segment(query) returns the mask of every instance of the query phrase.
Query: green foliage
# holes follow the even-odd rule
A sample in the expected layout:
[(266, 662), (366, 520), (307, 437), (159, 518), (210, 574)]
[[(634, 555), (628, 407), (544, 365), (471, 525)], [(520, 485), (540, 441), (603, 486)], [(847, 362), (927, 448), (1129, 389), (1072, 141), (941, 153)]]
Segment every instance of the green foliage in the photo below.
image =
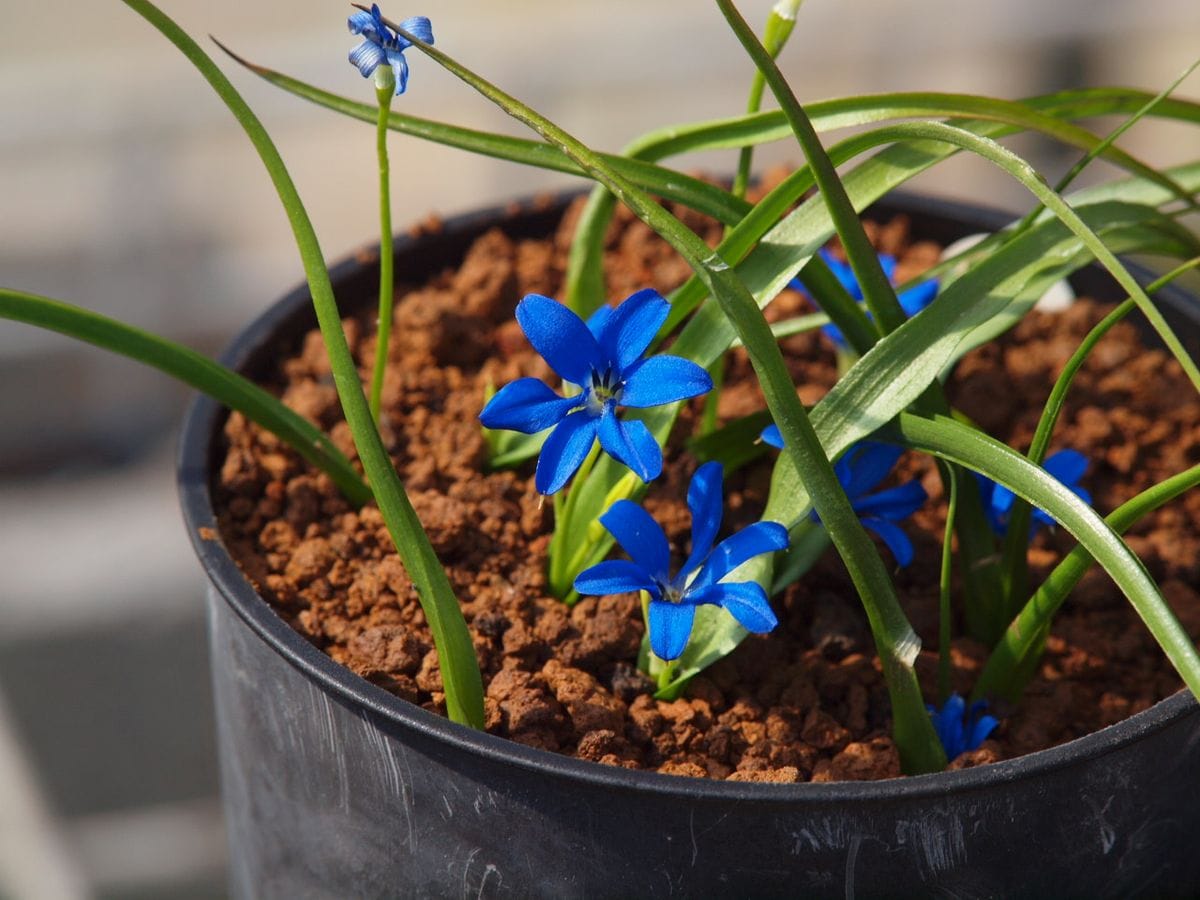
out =
[[(950, 505), (942, 552), (939, 693), (947, 696), (955, 534), (968, 628), (995, 647), (976, 688), (976, 696), (1014, 696), (1035, 666), (1054, 614), (1090, 564), (1101, 565), (1128, 598), (1192, 690), (1200, 690), (1200, 659), (1142, 564), (1119, 536), (1142, 516), (1200, 482), (1200, 466), (1156, 484), (1103, 519), (1041, 467), (1071, 380), (1101, 336), (1128, 311), (1139, 310), (1199, 391), (1200, 371), (1151, 298), (1117, 255), (1141, 251), (1186, 262), (1160, 282), (1198, 264), (1200, 242), (1183, 217), (1199, 209), (1200, 161), (1160, 170), (1116, 146), (1129, 127), (1148, 116), (1200, 125), (1200, 105), (1170, 96), (1195, 65), (1158, 94), (1122, 89), (1077, 90), (1016, 101), (945, 92), (904, 92), (800, 103), (775, 62), (793, 27), (799, 0), (777, 4), (759, 41), (730, 0), (715, 2), (756, 68), (744, 115), (662, 128), (636, 138), (620, 154), (599, 153), (439, 49), (414, 39), (414, 47), (536, 133), (536, 140), (495, 134), (389, 111), (390, 92), (375, 106), (341, 97), (227, 53), (269, 83), (325, 108), (375, 125), (380, 169), (381, 265), (379, 342), (368, 400), (345, 338), (316, 234), (275, 145), (242, 98), (202, 49), (148, 0), (125, 0), (192, 62), (241, 123), (268, 171), (295, 236), (346, 417), (371, 489), (329, 439), (265, 392), (190, 350), (72, 306), (18, 291), (0, 290), (0, 315), (75, 336), (161, 369), (211, 394), (279, 435), (329, 475), (352, 503), (377, 502), (434, 632), (451, 718), (482, 726), (482, 688), (474, 650), (457, 600), (386, 452), (377, 428), (392, 297), (387, 139), (390, 130), (475, 153), (584, 177), (594, 183), (570, 251), (563, 300), (583, 318), (606, 302), (603, 249), (617, 203), (626, 205), (681, 255), (694, 275), (671, 295), (671, 311), (657, 339), (712, 373), (719, 392), (731, 347), (747, 351), (768, 410), (719, 427), (715, 392), (685, 446), (694, 457), (736, 469), (762, 456), (757, 434), (772, 421), (784, 436), (763, 518), (785, 524), (791, 541), (787, 553), (755, 557), (736, 571), (774, 594), (799, 579), (831, 544), (840, 554), (861, 598), (891, 694), (895, 739), (907, 772), (933, 771), (946, 764), (912, 669), (920, 644), (900, 606), (890, 576), (831, 465), (860, 440), (883, 439), (938, 457)], [(962, 355), (1014, 327), (1052, 283), (1093, 262), (1108, 271), (1130, 298), (1084, 339), (1051, 392), (1027, 455), (1003, 446), (952, 411), (940, 385)], [(907, 318), (858, 217), (868, 205), (924, 171), (965, 152), (1028, 190), (1033, 208), (962, 256), (935, 266), (940, 294), (924, 311)], [(608, 556), (614, 540), (598, 520), (617, 500), (640, 498), (646, 486), (610, 456), (592, 452), (567, 492), (555, 497), (547, 583), (554, 594), (573, 603), (576, 574)], [(849, 344), (838, 383), (810, 410), (801, 405), (777, 342), (830, 321)], [(725, 609), (700, 606), (688, 646), (669, 666), (643, 652), (662, 698), (676, 695), (696, 673), (736, 648), (747, 633)], [(1025, 555), (1031, 505), (1043, 509), (1079, 540), (1079, 545), (1030, 596)], [(795, 141), (806, 162), (752, 204), (745, 199), (755, 147), (779, 139)], [(1000, 140), (1018, 133), (1036, 134), (1079, 152), (1078, 161), (1054, 187)], [(672, 157), (699, 150), (737, 150), (736, 170), (729, 190), (662, 164)], [(970, 472), (977, 472), (1016, 493), (1007, 539), (998, 553)], [(544, 436), (486, 432), (491, 467), (520, 465), (539, 453)], [(798, 276), (823, 311), (768, 325), (762, 312)], [(854, 300), (816, 253), (836, 234), (865, 297), (865, 309)], [(660, 203), (662, 199), (708, 215), (726, 228), (712, 249)], [(681, 402), (636, 413), (661, 445), (678, 423)], [(1097, 158), (1115, 166), (1120, 178), (1067, 195), (1075, 176)], [(1102, 137), (1078, 123), (1109, 114), (1125, 117)], [(780, 109), (759, 111), (768, 87)]]

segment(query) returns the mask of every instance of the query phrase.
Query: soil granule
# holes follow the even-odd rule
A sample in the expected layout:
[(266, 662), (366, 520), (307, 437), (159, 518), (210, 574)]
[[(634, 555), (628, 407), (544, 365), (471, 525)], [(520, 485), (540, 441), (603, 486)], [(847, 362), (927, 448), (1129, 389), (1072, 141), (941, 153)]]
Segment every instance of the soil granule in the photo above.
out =
[[(533, 487), (532, 467), (485, 473), (486, 445), (477, 419), (487, 389), (523, 376), (554, 377), (523, 338), (512, 313), (524, 293), (560, 294), (576, 204), (548, 240), (512, 240), (497, 228), (473, 243), (461, 267), (399, 289), (384, 397), (384, 436), (398, 471), (462, 602), (485, 680), (487, 730), (525, 744), (606, 764), (687, 776), (775, 782), (875, 779), (900, 776), (885, 687), (856, 595), (837, 556), (829, 552), (807, 576), (773, 601), (781, 622), (773, 634), (749, 637), (735, 652), (693, 680), (681, 700), (660, 702), (635, 664), (644, 628), (635, 596), (586, 597), (569, 607), (547, 595), (544, 570), (553, 515)], [(322, 474), (315, 473), (279, 441), (234, 413), (225, 428), (230, 447), (215, 488), (222, 538), (251, 581), (284, 620), (333, 659), (404, 700), (443, 712), (442, 680), (424, 616), (376, 507), (352, 511)], [(1018, 706), (993, 708), (1002, 723), (989, 741), (953, 762), (957, 768), (1008, 758), (1073, 739), (1141, 711), (1180, 688), (1180, 680), (1117, 589), (1093, 567), (1059, 614), (1038, 673)], [(1083, 480), (1102, 513), (1200, 459), (1200, 401), (1173, 359), (1143, 346), (1135, 326), (1123, 322), (1102, 340), (1075, 381), (1052, 446), (1081, 449), (1093, 462)], [(1052, 381), (1080, 340), (1108, 308), (1082, 300), (1062, 314), (1031, 314), (1009, 334), (963, 359), (947, 388), (952, 402), (991, 434), (1017, 448), (1026, 448)], [(1194, 640), (1200, 633), (1200, 494), (1191, 492), (1147, 518), (1128, 537)], [(937, 581), (944, 513), (940, 481), (929, 458), (907, 454), (899, 477), (921, 479), (932, 499), (904, 526), (916, 545), (916, 562), (896, 575), (901, 601), (925, 643), (917, 666), (927, 697), (933, 697), (937, 644)], [(605, 267), (610, 298), (620, 299), (647, 285), (666, 293), (683, 282), (690, 271), (646, 226), (621, 210), (610, 229)], [(328, 431), (355, 459), (320, 338), (314, 331), (296, 356), (283, 362), (273, 386), (289, 405)], [(683, 558), (690, 527), (684, 497), (696, 460), (683, 448), (701, 407), (693, 400), (668, 443), (663, 476), (652, 485), (645, 502)], [(813, 404), (835, 381), (835, 360), (829, 340), (816, 332), (782, 341), (801, 400)], [(765, 501), (773, 453), (728, 476), (724, 535), (756, 519)], [(911, 239), (903, 217), (869, 228), (878, 247), (899, 256), (901, 280), (936, 261), (938, 246)], [(765, 407), (745, 357), (735, 352), (718, 410), (724, 421)], [(966, 695), (984, 659), (985, 649), (964, 637), (952, 645), (955, 688)], [(1074, 544), (1065, 533), (1041, 532), (1030, 551), (1035, 584)], [(373, 337), (363, 319), (349, 319), (345, 328), (366, 379), (373, 361)], [(802, 295), (788, 290), (769, 309), (773, 320), (806, 311)], [(718, 228), (685, 210), (676, 213), (714, 244)]]

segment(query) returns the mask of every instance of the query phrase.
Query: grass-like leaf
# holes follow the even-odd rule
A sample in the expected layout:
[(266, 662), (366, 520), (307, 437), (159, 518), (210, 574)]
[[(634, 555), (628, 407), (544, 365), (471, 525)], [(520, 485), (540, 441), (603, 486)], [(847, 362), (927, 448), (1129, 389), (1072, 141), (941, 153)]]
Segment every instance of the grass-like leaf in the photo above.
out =
[(463, 615), (445, 572), (407, 496), (375, 426), (345, 335), (320, 247), (306, 211), (274, 143), (248, 105), (210, 58), (178, 25), (147, 0), (123, 1), (163, 34), (191, 61), (239, 121), (265, 165), (290, 222), (307, 278), (341, 404), (382, 515), (406, 569), (418, 592), (438, 653), (449, 718), (481, 729), (483, 725), (482, 684), (474, 649)]
[[(973, 691), (973, 699), (996, 697), (1016, 698), (1036, 667), (1053, 619), (1073, 588), (1097, 559), (1088, 547), (1081, 542), (1055, 568), (1014, 619), (992, 651)], [(1200, 466), (1194, 466), (1153, 486), (1120, 506), (1103, 520), (1115, 534), (1122, 534), (1151, 512), (1200, 484)], [(1196, 679), (1184, 675), (1190, 689), (1196, 694)], [(1175, 654), (1163, 646), (1173, 664), (1179, 669)], [(1146, 620), (1146, 614), (1139, 607), (1138, 612)], [(1158, 633), (1152, 625), (1151, 630), (1158, 639)], [(1190, 645), (1185, 634), (1182, 640)]]
[(119, 354), (159, 370), (203, 392), (243, 414), (287, 443), (309, 462), (326, 473), (350, 503), (360, 507), (372, 499), (371, 492), (350, 462), (329, 437), (269, 393), (238, 374), (188, 347), (85, 309), (53, 299), (15, 290), (0, 288), (0, 317), (57, 332)]
[[(392, 111), (388, 119), (388, 127), (395, 131), (473, 153), (569, 174), (585, 175), (580, 166), (558, 148), (545, 143), (457, 126)], [(604, 155), (605, 161), (632, 181), (662, 197), (678, 202), (728, 224), (736, 223), (749, 210), (749, 205), (716, 186), (684, 174), (618, 155)], [(236, 61), (275, 86), (318, 105), (357, 119), (374, 123), (377, 113), (376, 107), (334, 94), (254, 63), (240, 56), (220, 42), (215, 41), (223, 51)]]
[[(1122, 541), (1118, 532), (1128, 525), (1123, 514), (1110, 524), (1054, 477), (1008, 447), (973, 428), (947, 418), (928, 419), (904, 413), (899, 416), (893, 428), (904, 444), (982, 473), (1047, 513), (1080, 542), (1081, 549), (1100, 563), (1134, 607), (1193, 694), (1200, 696), (1200, 658), (1191, 640), (1172, 613), (1143, 564)], [(1173, 496), (1198, 480), (1195, 468), (1173, 482), (1169, 480), (1145, 493), (1154, 495), (1137, 506), (1142, 512), (1161, 497)]]
[(844, 186), (810, 119), (781, 73), (772, 56), (758, 40), (730, 0), (717, 0), (718, 7), (770, 88), (803, 152), (819, 192), (825, 203), (876, 325), (887, 334), (905, 321), (906, 317)]
[(752, 296), (726, 262), (641, 190), (629, 183), (589, 149), (548, 120), (433, 47), (405, 34), (422, 52), (570, 156), (594, 178), (606, 186), (686, 259), (718, 302), (748, 350), (774, 419), (784, 437), (786, 451), (810, 482), (816, 506), (864, 599), (886, 675), (893, 704), (896, 742), (907, 772), (937, 771), (945, 765), (945, 757), (928, 718), (912, 666), (914, 633), (899, 607), (885, 567), (842, 490), (794, 390), (780, 352)]

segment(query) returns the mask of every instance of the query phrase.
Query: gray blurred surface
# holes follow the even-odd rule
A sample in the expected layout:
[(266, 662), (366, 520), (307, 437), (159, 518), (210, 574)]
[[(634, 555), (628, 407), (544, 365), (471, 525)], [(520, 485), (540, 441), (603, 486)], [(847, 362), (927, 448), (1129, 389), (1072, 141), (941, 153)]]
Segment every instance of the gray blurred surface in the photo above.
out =
[[(176, 511), (170, 465), (172, 437), (186, 394), (166, 379), (52, 335), (0, 323), (0, 628), (0, 810), (0, 897), (206, 897), (224, 890), (222, 831), (217, 803), (209, 689), (203, 649), (202, 584)], [(211, 351), (301, 277), (290, 233), (260, 164), (231, 118), (191, 67), (146, 24), (115, 0), (47, 6), (0, 0), (0, 283), (82, 304)], [(1122, 83), (1157, 90), (1187, 65), (1200, 44), (1200, 7), (1194, 0), (1163, 0), (1137, 5), (1099, 0), (892, 3), (808, 1), (782, 63), (801, 99), (895, 90), (967, 91), (1014, 97), (1071, 86)], [(423, 8), (384, 7), (394, 17), (424, 12), (433, 18), (437, 44), (601, 149), (615, 150), (652, 126), (739, 113), (751, 71), (713, 6), (689, 0), (592, 4), (521, 0), (500, 4), (446, 0)], [(285, 96), (222, 59), (221, 63), (279, 142), (331, 260), (376, 239), (373, 130)], [(372, 90), (344, 60), (354, 41), (343, 26), (348, 7), (323, 0), (265, 0), (254, 3), (164, 1), (165, 9), (196, 37), (211, 33), (256, 61), (369, 103)], [(391, 143), (396, 226), (576, 181), (395, 136)], [(473, 127), (523, 134), (520, 127), (415, 53), (409, 90), (395, 108)], [(1020, 208), (1024, 193), (984, 164), (964, 158), (915, 183), (928, 192)], [(1123, 147), (1159, 165), (1200, 156), (1194, 134), (1145, 124), (1122, 140)], [(1072, 159), (1029, 140), (1018, 145), (1054, 178)], [(733, 156), (713, 154), (684, 162), (685, 167), (729, 171)], [(797, 158), (783, 142), (760, 152), (762, 162)], [(771, 3), (741, 3), (748, 20), (761, 24)]]

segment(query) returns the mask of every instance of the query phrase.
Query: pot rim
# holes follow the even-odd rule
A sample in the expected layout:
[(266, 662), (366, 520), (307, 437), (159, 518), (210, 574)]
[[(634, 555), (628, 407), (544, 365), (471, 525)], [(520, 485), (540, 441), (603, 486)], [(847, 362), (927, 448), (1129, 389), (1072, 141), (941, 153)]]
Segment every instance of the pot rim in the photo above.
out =
[[(967, 769), (876, 781), (781, 784), (719, 781), (607, 766), (530, 747), (462, 725), (398, 698), (341, 666), (295, 631), (257, 594), (221, 542), (209, 487), (210, 460), (228, 410), (201, 393), (193, 398), (182, 425), (176, 473), (183, 515), (190, 539), (212, 586), (251, 629), (291, 665), (345, 702), (367, 709), (375, 716), (466, 753), (566, 780), (584, 782), (603, 789), (699, 798), (769, 802), (935, 799), (951, 791), (974, 791), (1087, 763), (1172, 725), (1176, 719), (1197, 711), (1197, 704), (1186, 688), (1123, 721), (1060, 745), (1011, 759)], [(220, 358), (225, 365), (242, 366), (267, 344), (278, 328), (297, 314), (297, 307), (311, 307), (307, 285), (302, 283), (268, 308), (234, 338)], [(1015, 217), (999, 209), (893, 191), (877, 205), (913, 214), (953, 219), (977, 230), (997, 230)], [(510, 215), (546, 210), (544, 197), (487, 208), (444, 220), (440, 235), (471, 234)], [(377, 257), (377, 246), (347, 255), (329, 270), (334, 285)], [(395, 239), (394, 253), (410, 252), (422, 237), (403, 233)], [(1170, 302), (1177, 305), (1189, 295), (1175, 287)], [(562, 206), (580, 192), (568, 192), (555, 196)]]

